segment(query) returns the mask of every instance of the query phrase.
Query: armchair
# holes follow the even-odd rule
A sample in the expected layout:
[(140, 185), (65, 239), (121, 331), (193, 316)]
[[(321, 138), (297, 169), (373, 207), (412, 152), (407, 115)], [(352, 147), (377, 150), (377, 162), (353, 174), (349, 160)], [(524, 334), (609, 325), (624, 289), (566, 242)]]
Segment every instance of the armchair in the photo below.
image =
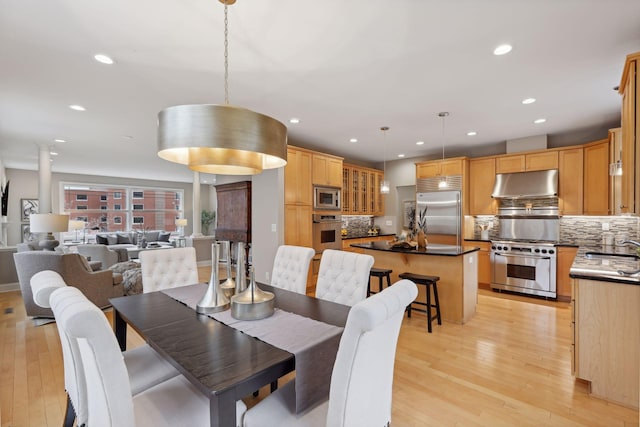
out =
[(78, 245), (77, 248), (78, 253), (86, 257), (92, 261), (100, 261), (102, 264), (102, 269), (106, 269), (119, 262), (129, 261), (128, 254), (126, 248), (117, 248), (113, 249), (101, 244), (85, 244), (83, 245)]
[(34, 302), (30, 284), (32, 276), (38, 272), (45, 270), (51, 270), (60, 274), (68, 285), (80, 289), (87, 298), (100, 308), (110, 307), (109, 298), (120, 296), (124, 294), (121, 274), (115, 274), (110, 270), (104, 270), (93, 272), (86, 259), (82, 255), (74, 253), (64, 254), (46, 251), (27, 251), (13, 254), (19, 282), (27, 315), (33, 317), (39, 317), (54, 318), (53, 313), (50, 308), (39, 307)]

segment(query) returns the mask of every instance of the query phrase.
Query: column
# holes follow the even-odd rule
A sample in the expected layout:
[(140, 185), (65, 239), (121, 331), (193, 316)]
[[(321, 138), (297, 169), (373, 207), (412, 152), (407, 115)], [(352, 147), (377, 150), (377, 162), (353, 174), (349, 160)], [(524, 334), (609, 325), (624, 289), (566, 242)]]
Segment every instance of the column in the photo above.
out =
[(52, 213), (52, 195), (51, 172), (50, 147), (46, 144), (39, 144), (39, 184), (38, 189), (39, 213)]
[(193, 213), (192, 223), (193, 225), (193, 231), (192, 236), (195, 237), (202, 236), (201, 227), (201, 208), (200, 185), (200, 173), (194, 170), (193, 175), (192, 193), (193, 203), (192, 209)]

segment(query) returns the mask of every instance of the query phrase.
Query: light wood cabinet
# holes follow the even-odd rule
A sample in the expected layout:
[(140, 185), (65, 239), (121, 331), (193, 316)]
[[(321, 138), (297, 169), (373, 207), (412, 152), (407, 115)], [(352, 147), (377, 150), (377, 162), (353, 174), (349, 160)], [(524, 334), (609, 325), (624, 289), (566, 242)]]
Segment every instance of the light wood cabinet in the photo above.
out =
[(293, 245), (298, 246), (313, 247), (312, 232), (312, 207), (310, 206), (285, 204), (284, 221), (285, 221), (284, 238), (285, 245)]
[(584, 145), (584, 215), (610, 215), (609, 204), (609, 143), (607, 139)]
[(342, 168), (342, 213), (348, 215), (370, 215), (379, 216), (384, 215), (384, 195), (380, 193), (380, 184), (384, 178), (382, 171), (348, 164), (344, 164)]
[(583, 198), (584, 194), (583, 179), (583, 147), (561, 150), (558, 154), (559, 186), (559, 210), (562, 215), (581, 215), (583, 212)]
[(491, 196), (495, 182), (495, 172), (496, 174), (495, 163), (496, 159), (492, 156), (491, 158), (469, 159), (469, 200), (470, 208), (469, 210), (471, 215), (491, 215), (496, 213), (497, 207), (497, 202)]
[(285, 204), (291, 204), (311, 206), (313, 197), (311, 177), (312, 153), (309, 151), (289, 146), (287, 152), (287, 164), (284, 171), (285, 175), (284, 183), (285, 195)]
[[(620, 170), (622, 170), (622, 137), (621, 128), (610, 129), (608, 134), (609, 146), (609, 157), (610, 165), (615, 165), (616, 171), (620, 166)], [(620, 215), (622, 202), (621, 197), (621, 186), (622, 176), (616, 174), (614, 170), (609, 172), (614, 172), (614, 174), (609, 177), (609, 210), (611, 215)]]
[(640, 60), (640, 51), (627, 56), (619, 88), (619, 92), (622, 96), (621, 124), (622, 140), (622, 155), (621, 206), (621, 213), (640, 213), (640, 174), (637, 170), (636, 165), (640, 164), (640, 151), (638, 147), (640, 139), (640, 107), (638, 103), (638, 93), (639, 89), (637, 73)]
[(454, 159), (436, 160), (418, 163), (416, 165), (416, 178), (428, 178), (442, 176), (462, 175), (464, 171), (464, 158), (452, 158)]
[(491, 242), (479, 242), (475, 241), (473, 242), (469, 242), (470, 245), (477, 246), (481, 249), (478, 253), (478, 281), (479, 285), (485, 285), (481, 288), (489, 289), (491, 281), (491, 269), (490, 254)]
[(573, 316), (573, 363), (575, 377), (591, 382), (590, 391), (594, 396), (610, 401), (635, 408), (639, 408), (640, 342), (640, 286), (583, 279), (576, 279), (574, 283)]
[(573, 264), (577, 251), (577, 247), (557, 247), (557, 256), (556, 285), (557, 299), (563, 301), (570, 301), (572, 298), (572, 285), (573, 279), (569, 276), (571, 265)]
[(314, 153), (312, 157), (312, 183), (315, 185), (322, 185), (334, 187), (342, 187), (342, 170), (343, 162), (342, 158), (321, 154)]
[(508, 173), (530, 171), (554, 169), (558, 169), (558, 155), (557, 151), (540, 151), (531, 153), (523, 154), (506, 155), (496, 157), (496, 173)]

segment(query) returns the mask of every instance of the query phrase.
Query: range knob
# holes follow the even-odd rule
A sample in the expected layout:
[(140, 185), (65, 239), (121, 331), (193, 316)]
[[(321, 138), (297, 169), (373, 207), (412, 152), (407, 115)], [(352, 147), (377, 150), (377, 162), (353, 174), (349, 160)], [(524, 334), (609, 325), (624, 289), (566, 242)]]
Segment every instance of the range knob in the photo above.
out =
[(495, 247), (497, 246), (493, 245), (492, 244), (491, 249), (495, 250), (497, 248)]
[(554, 254), (556, 252), (552, 249), (551, 249), (547, 252), (550, 254)]
[(538, 248), (534, 249), (535, 254), (536, 253), (539, 253), (540, 251), (540, 249), (536, 249)]
[(546, 249), (542, 249), (541, 251), (544, 255), (545, 253), (546, 255), (547, 251)]

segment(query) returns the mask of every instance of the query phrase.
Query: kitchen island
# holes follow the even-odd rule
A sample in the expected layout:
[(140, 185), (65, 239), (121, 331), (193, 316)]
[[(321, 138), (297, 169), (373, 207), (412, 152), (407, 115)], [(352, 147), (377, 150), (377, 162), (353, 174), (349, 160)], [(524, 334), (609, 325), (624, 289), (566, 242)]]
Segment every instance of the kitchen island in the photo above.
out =
[[(374, 266), (377, 268), (392, 269), (392, 282), (399, 280), (398, 275), (405, 272), (426, 275), (439, 276), (438, 289), (441, 312), (443, 320), (460, 324), (468, 322), (474, 315), (476, 311), (478, 283), (478, 247), (430, 244), (425, 248), (410, 249), (394, 248), (386, 242), (371, 242), (350, 245), (375, 258)], [(425, 301), (425, 286), (419, 286), (418, 301)]]
[(640, 405), (640, 276), (632, 273), (640, 269), (640, 262), (633, 248), (605, 247), (580, 247), (570, 271), (570, 276), (573, 280), (572, 288), (572, 319), (573, 323), (572, 364), (575, 377), (591, 382), (590, 392), (597, 397), (637, 409)]

